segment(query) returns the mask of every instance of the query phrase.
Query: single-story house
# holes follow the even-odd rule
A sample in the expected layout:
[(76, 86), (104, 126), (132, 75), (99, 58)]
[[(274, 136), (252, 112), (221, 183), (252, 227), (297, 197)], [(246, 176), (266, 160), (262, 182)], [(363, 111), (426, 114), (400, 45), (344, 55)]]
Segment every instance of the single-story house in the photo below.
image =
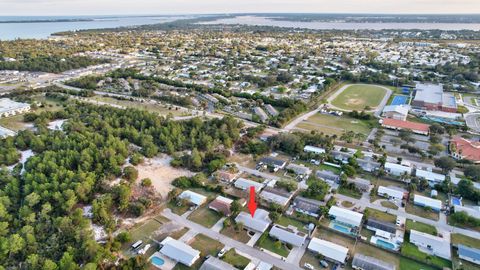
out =
[(463, 138), (459, 136), (455, 136), (450, 142), (449, 148), (451, 156), (456, 159), (466, 159), (471, 161), (476, 164), (480, 163), (480, 141), (471, 141)]
[(274, 266), (270, 264), (262, 261), (260, 261), (260, 263), (256, 266), (255, 270), (271, 270), (273, 267)]
[(339, 151), (333, 150), (331, 153), (334, 159), (343, 163), (348, 163), (348, 159), (354, 155), (352, 153)]
[(414, 133), (427, 136), (429, 134), (429, 130), (430, 126), (426, 124), (408, 121), (399, 120), (395, 119), (388, 118), (384, 118), (380, 120), (380, 123), (383, 127), (396, 130), (410, 130)]
[(442, 201), (423, 196), (416, 194), (414, 196), (414, 204), (420, 206), (424, 207), (428, 207), (437, 212), (441, 211), (442, 207)]
[(230, 209), (231, 205), (233, 202), (234, 201), (230, 199), (222, 196), (216, 196), (218, 197), (209, 204), (209, 209), (211, 209), (226, 216), (230, 216), (231, 215), (231, 211)]
[(291, 193), (281, 190), (275, 188), (267, 187), (259, 194), (259, 195), (262, 200), (269, 203), (274, 203), (279, 205), (283, 207), (287, 206), (293, 195), (293, 193)]
[(264, 186), (264, 184), (262, 183), (255, 182), (255, 181), (243, 178), (239, 178), (235, 181), (234, 186), (237, 188), (243, 190), (249, 191), (251, 186), (253, 186), (254, 187), (256, 192), (260, 191)]
[(337, 222), (347, 225), (351, 227), (355, 227), (359, 228), (362, 222), (363, 214), (359, 213), (346, 209), (335, 206), (332, 206), (329, 211), (329, 217)]
[(458, 252), (459, 258), (470, 262), (475, 264), (480, 265), (480, 249), (478, 249), (459, 244), (458, 247)]
[(271, 157), (265, 157), (260, 160), (259, 164), (263, 164), (273, 168), (276, 170), (283, 169), (286, 165), (286, 161), (279, 159), (278, 159)]
[(344, 264), (346, 262), (348, 255), (348, 248), (334, 243), (317, 238), (312, 238), (308, 246), (308, 250), (321, 255), (325, 257), (325, 259), (338, 263)]
[(298, 175), (305, 176), (309, 176), (312, 172), (313, 171), (309, 168), (303, 165), (301, 165), (290, 163), (291, 164), (287, 165), (286, 169), (293, 172)]
[(395, 189), (387, 187), (381, 186), (379, 186), (377, 192), (378, 195), (380, 196), (390, 198), (388, 199), (402, 200), (404, 199), (406, 195), (404, 191), (402, 191)]
[(371, 218), (369, 218), (366, 223), (366, 228), (373, 231), (381, 230), (382, 231), (390, 234), (394, 234), (395, 236), (396, 230), (396, 225), (392, 223), (387, 222)]
[(190, 267), (200, 258), (200, 251), (194, 249), (188, 245), (178, 240), (174, 239), (170, 237), (166, 237), (161, 243), (160, 253), (168, 257), (173, 260), (183, 264)]
[(431, 186), (434, 186), (435, 184), (439, 184), (445, 181), (446, 176), (442, 174), (431, 172), (433, 171), (424, 170), (420, 169), (416, 169), (416, 170), (415, 174), (418, 178), (427, 180)]
[(286, 227), (276, 224), (274, 224), (269, 233), (269, 235), (273, 238), (278, 240), (284, 243), (299, 247), (303, 245), (304, 244), (307, 237), (307, 234), (300, 232), (297, 228), (289, 226), (290, 227)]
[(450, 234), (447, 232), (443, 233), (445, 237), (434, 236), (423, 232), (421, 232), (414, 230), (410, 230), (410, 242), (418, 247), (420, 251), (446, 259), (451, 260)]
[(199, 270), (238, 270), (238, 269), (228, 263), (213, 256), (210, 256), (201, 266)]
[(347, 182), (352, 183), (354, 184), (356, 188), (364, 192), (368, 192), (371, 190), (372, 186), (370, 181), (365, 179), (360, 178), (356, 177), (358, 178), (351, 179), (347, 179)]
[(320, 207), (326, 205), (326, 203), (324, 202), (319, 201), (302, 197), (298, 196), (294, 199), (293, 204), (293, 209), (298, 212), (311, 216), (318, 218), (319, 216)]
[(230, 183), (236, 179), (237, 175), (238, 174), (231, 173), (227, 171), (223, 171), (217, 171), (216, 174), (216, 178), (220, 181), (221, 181), (225, 182)]
[(179, 196), (180, 199), (184, 199), (189, 201), (192, 204), (196, 206), (199, 206), (203, 204), (207, 201), (207, 197), (205, 196), (189, 190), (185, 190), (187, 191), (183, 191)]
[(331, 181), (336, 183), (340, 181), (340, 176), (331, 171), (327, 170), (318, 170), (320, 171), (316, 171), (316, 177), (322, 179), (326, 181)]
[(304, 148), (304, 152), (312, 153), (317, 154), (322, 154), (326, 153), (326, 150), (323, 148), (307, 145)]
[(371, 159), (357, 159), (357, 162), (360, 167), (361, 168), (365, 171), (368, 172), (372, 172), (378, 170), (381, 166), (381, 164)]
[(404, 174), (410, 175), (412, 172), (412, 168), (409, 166), (407, 166), (399, 164), (387, 162), (385, 164), (385, 172), (392, 175), (396, 176), (400, 176)]
[(255, 213), (253, 218), (249, 213), (244, 212), (240, 212), (238, 216), (234, 219), (238, 224), (239, 222), (243, 223), (245, 228), (251, 231), (256, 232), (261, 232), (261, 233), (265, 232), (271, 223), (272, 222), (269, 217), (269, 212), (265, 210), (261, 209), (256, 209)]
[(357, 252), (354, 256), (352, 263), (352, 267), (353, 269), (362, 270), (396, 270), (396, 266), (394, 264), (388, 263), (373, 257), (368, 256), (358, 253)]

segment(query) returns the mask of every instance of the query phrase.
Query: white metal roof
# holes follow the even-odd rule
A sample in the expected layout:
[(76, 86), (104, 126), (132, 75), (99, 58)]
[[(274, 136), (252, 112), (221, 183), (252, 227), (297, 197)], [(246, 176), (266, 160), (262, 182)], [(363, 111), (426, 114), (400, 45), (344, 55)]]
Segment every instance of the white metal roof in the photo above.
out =
[(248, 189), (252, 186), (254, 186), (256, 191), (262, 190), (261, 189), (265, 186), (261, 183), (259, 183), (248, 179), (242, 178), (238, 178), (235, 182), (235, 187), (244, 190), (250, 190)]
[(203, 263), (199, 270), (236, 270), (238, 269), (234, 267), (228, 263), (219, 259), (215, 257), (211, 256)]
[(24, 109), (30, 106), (30, 105), (26, 103), (22, 103), (14, 101), (8, 98), (3, 98), (1, 99), (0, 100), (0, 113), (3, 113), (12, 111), (17, 110)]
[(398, 199), (402, 199), (404, 196), (404, 192), (399, 190), (394, 189), (382, 186), (380, 186), (379, 185), (377, 194), (386, 194), (391, 197)]
[(416, 194), (414, 196), (414, 202), (422, 204), (422, 205), (430, 207), (434, 209), (441, 209), (442, 207), (442, 203), (440, 200), (434, 199)]
[(325, 153), (327, 151), (323, 148), (307, 145), (304, 147), (304, 151), (307, 152), (321, 153)]
[(454, 205), (454, 208), (455, 212), (465, 212), (470, 216), (475, 218), (480, 219), (480, 211), (476, 209), (470, 207), (458, 205)]
[(159, 250), (162, 254), (174, 260), (184, 264), (190, 267), (200, 256), (200, 251), (194, 249), (188, 245), (178, 240), (174, 239), (169, 236), (160, 243), (164, 246)]
[(414, 230), (410, 230), (410, 242), (418, 246), (424, 247), (429, 247), (433, 251), (434, 255), (439, 256), (443, 258), (450, 259), (451, 257), (450, 235), (448, 232), (444, 232), (444, 236), (443, 238)]
[(349, 224), (353, 226), (360, 226), (363, 216), (363, 214), (359, 213), (346, 209), (335, 206), (332, 206), (329, 211), (329, 216), (334, 216), (336, 220), (345, 223)]
[(395, 172), (399, 172), (403, 173), (404, 172), (411, 173), (412, 169), (411, 167), (406, 166), (399, 164), (387, 162), (385, 164), (385, 168)]
[(282, 226), (275, 224), (272, 228), (269, 233), (269, 235), (285, 243), (289, 243), (290, 244), (298, 247), (303, 245), (305, 241), (307, 236), (305, 233), (291, 230)]
[(202, 205), (207, 199), (207, 197), (203, 195), (199, 194), (189, 190), (185, 190), (187, 191), (183, 191), (179, 196), (179, 198), (188, 200), (193, 204), (197, 205)]
[(310, 251), (318, 253), (332, 260), (344, 263), (346, 260), (348, 252), (348, 248), (339, 245), (331, 242), (316, 238), (312, 238), (308, 246), (308, 248)]
[(240, 212), (238, 216), (235, 219), (236, 222), (242, 222), (246, 228), (247, 228), (253, 231), (262, 232), (262, 233), (266, 231), (271, 222), (270, 218), (268, 216), (268, 212), (262, 209), (257, 209), (253, 217), (248, 213), (244, 212)]
[(416, 176), (420, 178), (423, 178), (429, 181), (439, 182), (443, 182), (445, 179), (445, 175), (425, 170), (419, 169), (417, 169), (416, 172)]

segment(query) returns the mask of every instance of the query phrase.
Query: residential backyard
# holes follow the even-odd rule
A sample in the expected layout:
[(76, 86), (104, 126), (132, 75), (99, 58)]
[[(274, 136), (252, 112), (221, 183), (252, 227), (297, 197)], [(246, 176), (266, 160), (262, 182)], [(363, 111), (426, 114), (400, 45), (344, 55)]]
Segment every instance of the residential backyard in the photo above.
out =
[(251, 238), (245, 230), (236, 231), (233, 225), (232, 226), (224, 227), (223, 228), (220, 232), (222, 234), (233, 239), (243, 243), (247, 243), (250, 239)]
[(201, 256), (204, 257), (208, 255), (216, 256), (218, 253), (224, 246), (223, 244), (205, 235), (201, 234), (197, 234), (194, 239), (190, 244), (191, 247), (201, 252)]
[(396, 221), (396, 216), (391, 214), (387, 213), (374, 209), (370, 208), (366, 208), (368, 218), (371, 218), (387, 222), (391, 223), (395, 223)]
[(433, 220), (435, 220), (435, 221), (439, 219), (439, 214), (431, 209), (427, 209), (427, 208), (414, 205), (412, 202), (408, 202), (405, 208), (406, 212), (414, 215), (419, 216)]
[(222, 260), (232, 265), (238, 269), (244, 269), (250, 262), (251, 261), (247, 258), (238, 254), (235, 250), (235, 249), (232, 248), (227, 252), (225, 254), (222, 258)]
[(427, 224), (407, 219), (406, 224), (406, 230), (408, 231), (413, 229), (414, 230), (422, 232), (436, 236), (437, 234), (437, 230), (434, 226)]
[(374, 108), (378, 106), (386, 94), (386, 90), (380, 87), (373, 85), (351, 85), (346, 88), (334, 98), (331, 102), (332, 105), (340, 109), (349, 110), (354, 110), (361, 111), (367, 106), (371, 108)]
[(210, 228), (218, 222), (222, 217), (220, 214), (210, 209), (206, 206), (199, 208), (192, 212), (188, 217), (188, 219), (192, 221), (202, 225), (205, 227)]
[(269, 236), (269, 235), (265, 233), (260, 238), (257, 242), (256, 245), (260, 248), (266, 249), (279, 255), (286, 258), (288, 255), (290, 251), (284, 244), (282, 244)]
[(406, 240), (402, 246), (401, 251), (402, 255), (409, 257), (411, 257), (424, 262), (428, 264), (434, 265), (440, 268), (448, 267), (449, 269), (451, 266), (451, 262), (445, 259), (435, 256), (430, 255), (422, 252), (418, 249), (418, 247), (408, 241), (408, 239), (404, 239)]

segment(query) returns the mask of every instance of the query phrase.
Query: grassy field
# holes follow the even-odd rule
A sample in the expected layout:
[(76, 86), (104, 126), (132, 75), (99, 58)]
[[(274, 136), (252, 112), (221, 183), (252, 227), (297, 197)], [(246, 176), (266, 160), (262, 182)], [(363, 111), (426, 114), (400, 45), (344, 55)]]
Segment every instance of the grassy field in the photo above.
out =
[(128, 231), (131, 235), (131, 241), (122, 245), (122, 250), (124, 255), (129, 256), (131, 252), (130, 245), (137, 241), (142, 240), (146, 244), (154, 244), (150, 237), (154, 232), (161, 228), (163, 223), (156, 219), (150, 219), (142, 223), (138, 224)]
[(308, 233), (308, 231), (309, 230), (305, 229), (306, 224), (302, 222), (287, 216), (283, 215), (282, 215), (276, 223), (283, 226), (287, 227), (287, 226), (291, 225), (295, 227), (300, 231), (305, 232), (303, 233)]
[(424, 264), (419, 263), (415, 261), (404, 257), (400, 257), (400, 270), (437, 270), (437, 268)]
[(196, 235), (193, 241), (190, 245), (193, 248), (200, 251), (201, 252), (201, 256), (204, 257), (208, 255), (216, 256), (218, 253), (224, 246), (223, 244), (209, 237), (202, 234), (197, 234), (199, 235)]
[(437, 229), (433, 226), (428, 224), (412, 221), (414, 220), (407, 219), (406, 224), (406, 230), (414, 230), (426, 233), (437, 236)]
[(387, 222), (391, 223), (395, 223), (396, 221), (396, 216), (391, 214), (380, 211), (375, 209), (369, 208), (367, 208), (368, 212), (368, 217), (371, 218)]
[(441, 268), (446, 267), (451, 267), (451, 262), (445, 259), (436, 256), (432, 256), (422, 252), (418, 250), (417, 246), (414, 245), (408, 242), (406, 242), (402, 245), (401, 252), (403, 255), (413, 257), (419, 260), (436, 266)]
[(412, 202), (408, 202), (405, 208), (406, 212), (412, 214), (426, 218), (433, 220), (438, 220), (439, 218), (439, 214), (436, 212), (432, 210), (427, 210), (426, 208), (414, 205)]
[(268, 250), (286, 258), (288, 255), (290, 251), (288, 250), (284, 244), (282, 244), (279, 249), (275, 243), (277, 241), (275, 240), (266, 234), (265, 234), (257, 241), (256, 245), (261, 248)]
[(336, 233), (332, 231), (324, 229), (317, 229), (315, 237), (328, 241), (335, 243), (342, 246), (346, 247), (352, 251), (355, 244), (355, 240), (354, 239), (340, 234), (341, 233)]
[(385, 207), (396, 210), (399, 208), (397, 205), (390, 201), (381, 201), (380, 204)]
[(451, 239), (452, 245), (456, 245), (461, 244), (471, 247), (475, 248), (480, 249), (480, 241), (477, 240), (477, 239), (461, 234), (451, 234)]
[(247, 258), (236, 253), (235, 249), (231, 248), (222, 258), (222, 260), (230, 264), (239, 269), (244, 269), (249, 263), (251, 261)]
[(357, 191), (358, 190), (354, 190), (343, 187), (339, 187), (337, 191), (338, 193), (352, 198), (359, 199), (362, 197), (362, 193)]
[(232, 226), (226, 227), (223, 228), (220, 232), (220, 233), (233, 239), (243, 243), (247, 243), (250, 239), (251, 238), (245, 230), (238, 231), (235, 231), (233, 224)]
[(214, 225), (220, 220), (222, 216), (218, 213), (210, 209), (206, 206), (198, 209), (192, 212), (188, 217), (188, 219), (193, 221), (205, 227), (210, 228)]
[(400, 264), (400, 259), (398, 255), (394, 254), (364, 243), (360, 242), (358, 242), (355, 248), (355, 253), (359, 253), (368, 256), (376, 258), (385, 262), (387, 262), (395, 265), (397, 270), (399, 268)]
[(341, 169), (339, 168), (328, 165), (322, 163), (318, 166), (318, 170), (327, 170), (333, 172), (337, 174), (340, 174), (341, 173)]
[(312, 116), (305, 121), (301, 122), (297, 127), (307, 130), (314, 130), (318, 132), (322, 132), (326, 134), (333, 135), (333, 134), (340, 135), (344, 133), (344, 131), (352, 131), (356, 133), (361, 133), (367, 135), (371, 132), (371, 123), (367, 121), (355, 119), (347, 116), (336, 116), (318, 113)]
[(332, 100), (331, 104), (336, 107), (341, 109), (348, 110), (354, 110), (361, 111), (367, 106), (374, 108), (378, 106), (382, 100), (386, 93), (386, 91), (378, 86), (370, 85), (352, 85), (347, 88), (334, 99)]

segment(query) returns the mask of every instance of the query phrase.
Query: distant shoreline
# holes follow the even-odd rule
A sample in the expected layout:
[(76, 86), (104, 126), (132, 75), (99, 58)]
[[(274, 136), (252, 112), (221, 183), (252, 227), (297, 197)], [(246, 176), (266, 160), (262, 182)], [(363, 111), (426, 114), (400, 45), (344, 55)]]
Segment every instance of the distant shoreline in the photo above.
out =
[(93, 19), (54, 19), (50, 20), (16, 20), (0, 21), (0, 24), (19, 23), (48, 23), (67, 22), (81, 22), (96, 21)]

